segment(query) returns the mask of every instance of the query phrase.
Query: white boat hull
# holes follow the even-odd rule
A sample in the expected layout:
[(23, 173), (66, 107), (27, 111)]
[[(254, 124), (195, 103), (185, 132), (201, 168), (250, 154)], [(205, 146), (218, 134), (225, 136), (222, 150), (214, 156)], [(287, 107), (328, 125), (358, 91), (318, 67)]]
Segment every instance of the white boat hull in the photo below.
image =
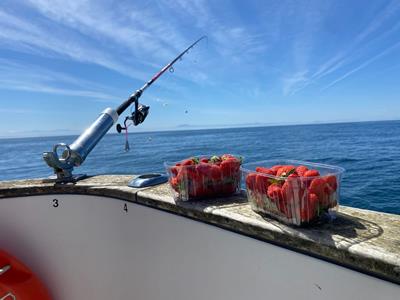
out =
[(242, 299), (336, 299), (399, 299), (400, 289), (398, 285), (363, 274), (352, 270), (216, 227), (159, 210), (112, 198), (80, 195), (47, 195), (0, 199), (0, 247), (23, 261), (39, 276), (56, 300), (103, 299), (174, 300), (227, 299), (231, 300)]

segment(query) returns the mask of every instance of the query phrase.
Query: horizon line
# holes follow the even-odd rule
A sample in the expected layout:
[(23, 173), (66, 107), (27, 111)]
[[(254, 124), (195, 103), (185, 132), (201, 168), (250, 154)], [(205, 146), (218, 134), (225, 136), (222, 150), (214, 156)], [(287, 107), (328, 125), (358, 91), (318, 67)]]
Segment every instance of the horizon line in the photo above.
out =
[[(258, 123), (248, 124), (214, 125), (209, 125), (212, 127), (208, 127), (205, 125), (185, 125), (185, 124), (176, 126), (176, 128), (160, 129), (155, 129), (143, 130), (136, 132), (131, 132), (128, 134), (155, 133), (162, 132), (189, 131), (206, 130), (229, 129), (255, 128), (272, 127), (295, 126), (308, 126), (319, 125), (340, 124), (357, 123), (380, 122), (389, 122), (400, 121), (400, 119), (382, 119), (378, 120), (369, 120), (347, 121), (342, 120), (340, 121), (317, 121), (305, 123)], [(17, 137), (9, 136), (0, 136), (0, 140), (7, 139), (14, 139), (35, 138), (58, 137), (65, 137), (78, 136), (85, 130), (83, 130), (78, 133), (70, 134), (61, 134), (39, 135), (28, 135), (24, 136), (22, 135)], [(105, 135), (116, 135), (119, 133), (113, 132), (109, 132)], [(60, 129), (59, 132), (66, 131), (74, 131), (76, 130)]]

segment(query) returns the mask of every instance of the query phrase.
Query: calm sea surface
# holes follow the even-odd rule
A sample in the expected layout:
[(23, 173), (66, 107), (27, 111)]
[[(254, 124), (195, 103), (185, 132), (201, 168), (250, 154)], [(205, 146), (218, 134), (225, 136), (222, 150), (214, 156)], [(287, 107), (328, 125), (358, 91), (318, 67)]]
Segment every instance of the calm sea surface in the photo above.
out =
[[(148, 172), (163, 172), (163, 161), (174, 161), (189, 156), (200, 154), (211, 154), (234, 153), (244, 156), (246, 162), (250, 162), (275, 158), (288, 158), (337, 165), (345, 168), (346, 172), (343, 179), (341, 204), (399, 214), (400, 214), (400, 121), (388, 121), (386, 122), (375, 122), (267, 127), (231, 129), (222, 129), (143, 133), (131, 133), (129, 136), (131, 152), (124, 152), (124, 135), (107, 135), (88, 157), (83, 166), (77, 169), (78, 173), (97, 174), (136, 174)], [(44, 177), (50, 175), (51, 171), (41, 158), (43, 151), (50, 151), (55, 143), (61, 142), (72, 143), (76, 136), (58, 137), (23, 138), (19, 139), (0, 139), (0, 180), (5, 180)]]

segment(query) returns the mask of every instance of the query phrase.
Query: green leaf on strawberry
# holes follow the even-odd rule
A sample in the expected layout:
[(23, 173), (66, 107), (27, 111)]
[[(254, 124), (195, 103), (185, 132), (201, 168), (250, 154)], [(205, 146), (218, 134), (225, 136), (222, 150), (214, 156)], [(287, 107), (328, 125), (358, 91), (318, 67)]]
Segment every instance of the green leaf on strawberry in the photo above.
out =
[(222, 159), (218, 156), (215, 155), (210, 158), (210, 162), (215, 163), (222, 161), (220, 160)]
[(195, 164), (199, 164), (200, 160), (198, 157), (193, 157), (191, 158), (192, 160)]

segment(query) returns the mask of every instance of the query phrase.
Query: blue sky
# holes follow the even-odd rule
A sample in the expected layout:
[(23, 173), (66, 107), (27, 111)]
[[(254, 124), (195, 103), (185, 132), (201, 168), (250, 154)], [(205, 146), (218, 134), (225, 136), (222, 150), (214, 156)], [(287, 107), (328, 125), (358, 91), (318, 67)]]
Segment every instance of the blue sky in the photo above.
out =
[(166, 74), (142, 95), (141, 101), (152, 108), (145, 123), (134, 130), (157, 130), (183, 128), (187, 125), (198, 127), (234, 126), (247, 124), (271, 124), (400, 119), (400, 1), (392, 1), (208, 1), (202, 0), (114, 1), (2, 0), (0, 7), (0, 136), (42, 135), (64, 133), (80, 133), (105, 107), (116, 107), (160, 68), (201, 35), (208, 35), (208, 42), (199, 45), (175, 67), (175, 72)]

